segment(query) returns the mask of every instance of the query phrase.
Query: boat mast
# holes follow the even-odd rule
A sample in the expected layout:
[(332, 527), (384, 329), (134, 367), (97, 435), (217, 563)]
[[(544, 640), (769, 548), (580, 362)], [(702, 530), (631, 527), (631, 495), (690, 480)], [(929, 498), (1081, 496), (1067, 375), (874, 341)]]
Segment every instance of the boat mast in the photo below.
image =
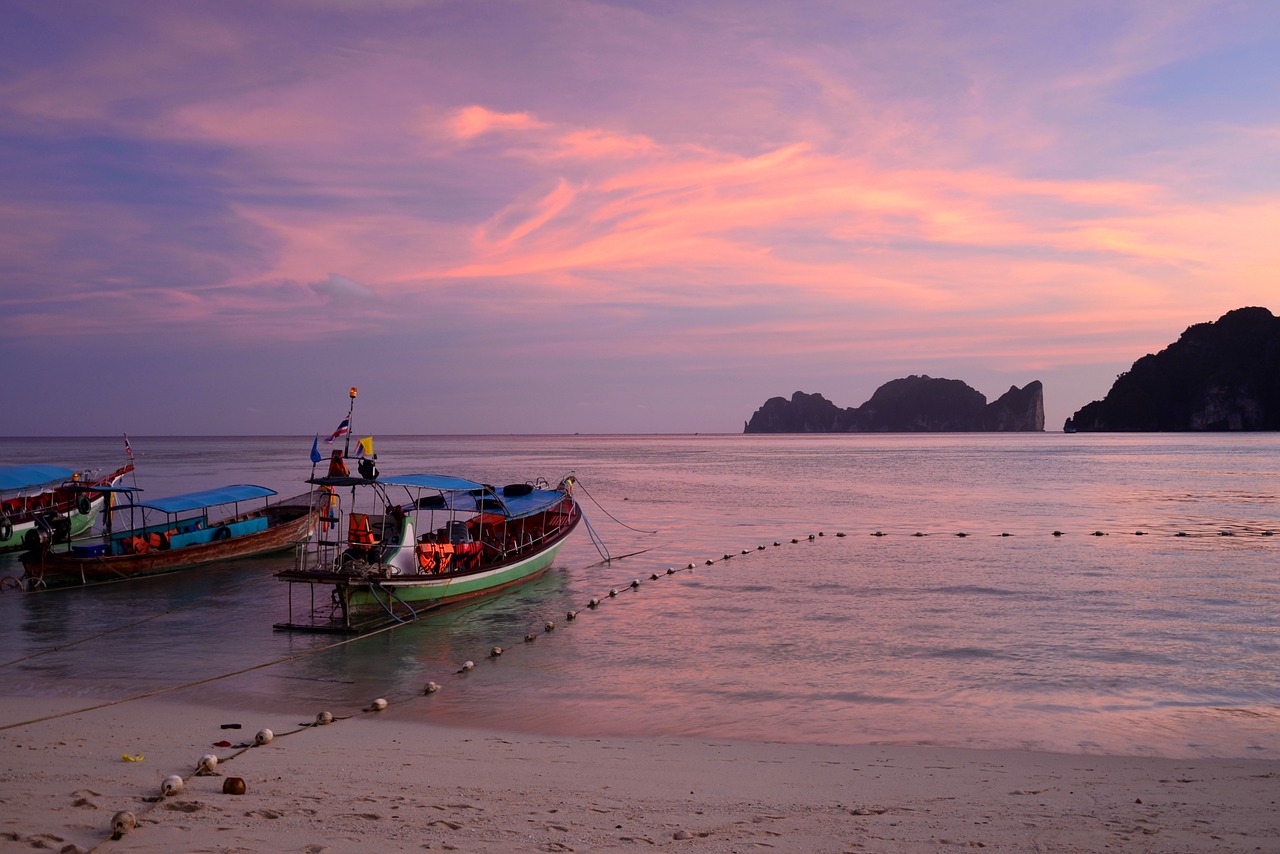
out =
[(357, 387), (351, 386), (349, 392), (350, 404), (347, 418), (348, 426), (348, 431), (345, 438), (344, 447), (344, 458), (350, 459), (349, 449), (350, 439), (354, 432), (354, 426), (352, 421), (352, 417), (354, 406), (354, 402), (357, 396)]

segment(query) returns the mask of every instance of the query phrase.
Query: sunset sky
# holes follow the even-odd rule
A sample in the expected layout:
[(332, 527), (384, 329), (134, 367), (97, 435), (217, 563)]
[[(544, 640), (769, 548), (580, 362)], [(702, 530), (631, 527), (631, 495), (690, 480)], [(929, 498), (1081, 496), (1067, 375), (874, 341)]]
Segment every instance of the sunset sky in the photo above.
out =
[(513, 2), (398, 0), (229, 0), (178, 2), (6, 0), (0, 6), (0, 354), (7, 386), (0, 409), (0, 435), (313, 434), (333, 430), (357, 384), (361, 433), (612, 433), (735, 432), (767, 398), (804, 390), (855, 407), (887, 380), (912, 374), (963, 379), (993, 400), (1013, 385), (1044, 381), (1048, 430), (1108, 390), (1117, 373), (1175, 340), (1186, 327), (1249, 304), (1280, 311), (1280, 10), (1278, 2), (1061, 2), (928, 0)]

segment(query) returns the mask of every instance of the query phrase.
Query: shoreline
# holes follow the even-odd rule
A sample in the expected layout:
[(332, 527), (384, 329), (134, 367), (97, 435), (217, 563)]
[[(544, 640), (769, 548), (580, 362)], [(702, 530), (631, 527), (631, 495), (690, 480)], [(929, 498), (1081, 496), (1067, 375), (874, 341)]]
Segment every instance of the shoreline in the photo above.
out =
[[(807, 851), (936, 851), (940, 845), (1008, 851), (1280, 851), (1280, 761), (1269, 759), (1176, 759), (892, 745), (835, 746), (688, 737), (624, 738), (538, 736), (396, 719), (393, 712), (358, 712), (327, 726), (310, 725), (316, 713), (246, 712), (151, 697), (1, 730), (0, 850), (279, 851), (454, 850), (482, 852), (631, 850), (643, 846), (714, 852), (761, 850)], [(69, 698), (5, 697), (0, 727), (88, 705)], [(139, 824), (120, 841), (111, 841), (111, 818), (119, 809), (134, 812)], [(173, 773), (186, 779), (181, 794), (159, 799), (161, 781)], [(217, 776), (194, 776), (205, 753), (218, 756)], [(246, 780), (245, 795), (222, 794), (222, 782), (232, 775)], [(244, 748), (264, 726), (276, 734), (268, 745)]]

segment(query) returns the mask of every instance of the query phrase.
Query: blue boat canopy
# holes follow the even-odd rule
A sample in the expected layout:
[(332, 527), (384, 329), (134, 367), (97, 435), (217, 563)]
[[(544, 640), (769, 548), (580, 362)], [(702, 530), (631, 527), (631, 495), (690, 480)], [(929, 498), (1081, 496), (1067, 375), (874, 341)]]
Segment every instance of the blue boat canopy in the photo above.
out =
[(466, 491), (487, 489), (486, 485), (453, 476), (432, 474), (411, 474), (400, 475), (382, 479), (377, 481), (386, 485), (434, 489), (444, 491)]
[(130, 506), (147, 508), (170, 514), (200, 509), (207, 507), (275, 495), (276, 491), (258, 485), (238, 484), (167, 497), (147, 500), (131, 505), (124, 505), (115, 509), (123, 509)]
[(0, 467), (0, 491), (14, 491), (66, 481), (73, 476), (72, 470), (50, 465), (32, 464), (30, 465), (6, 466)]
[(310, 484), (340, 488), (355, 486), (398, 486), (410, 488), (421, 488), (437, 490), (444, 492), (467, 492), (490, 489), (483, 484), (454, 476), (423, 473), (417, 474), (398, 475), (371, 480), (356, 476), (318, 477), (307, 480)]

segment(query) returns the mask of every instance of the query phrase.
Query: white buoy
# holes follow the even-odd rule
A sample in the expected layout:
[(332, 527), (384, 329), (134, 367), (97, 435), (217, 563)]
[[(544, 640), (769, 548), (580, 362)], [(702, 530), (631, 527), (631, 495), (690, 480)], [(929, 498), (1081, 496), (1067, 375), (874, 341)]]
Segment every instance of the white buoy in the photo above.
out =
[(593, 609), (598, 607), (600, 604), (600, 600), (596, 598), (592, 598), (588, 603), (588, 607)]
[(183, 779), (178, 775), (170, 775), (162, 781), (161, 790), (162, 796), (167, 797), (177, 795), (182, 791), (183, 785)]
[(633, 589), (638, 589), (641, 583), (639, 579), (634, 579), (629, 586)]
[(429, 681), (424, 688), (424, 694), (432, 694), (437, 692), (440, 690), (441, 686), (433, 681)]
[(611, 588), (608, 595), (612, 598), (617, 596), (618, 592), (615, 588)]
[(469, 672), (473, 670), (475, 666), (474, 661), (468, 660), (464, 661), (458, 673), (462, 673)]
[(497, 657), (503, 654), (504, 650), (501, 646), (494, 646), (490, 652), (490, 657)]
[(272, 730), (264, 728), (255, 735), (254, 742), (255, 746), (261, 746), (270, 743), (274, 736)]
[(553, 621), (547, 621), (544, 626), (544, 630), (548, 632), (554, 631), (556, 627), (556, 623)]
[(536, 641), (537, 637), (537, 633), (531, 633), (526, 634), (524, 639), (526, 643), (530, 643)]
[(373, 700), (368, 710), (371, 711), (381, 711), (386, 709), (388, 705), (388, 701), (384, 698), (378, 698)]
[(577, 612), (573, 610), (567, 611), (566, 619), (570, 621), (576, 619)]
[(132, 812), (126, 811), (119, 811), (112, 817), (112, 839), (118, 840), (135, 828), (136, 824), (136, 817)]
[(331, 712), (327, 711), (323, 711), (318, 713), (315, 720), (315, 725), (327, 725), (333, 722), (334, 718)]
[(211, 774), (215, 771), (218, 763), (218, 759), (216, 755), (212, 754), (205, 754), (200, 759), (195, 773), (204, 775)]

